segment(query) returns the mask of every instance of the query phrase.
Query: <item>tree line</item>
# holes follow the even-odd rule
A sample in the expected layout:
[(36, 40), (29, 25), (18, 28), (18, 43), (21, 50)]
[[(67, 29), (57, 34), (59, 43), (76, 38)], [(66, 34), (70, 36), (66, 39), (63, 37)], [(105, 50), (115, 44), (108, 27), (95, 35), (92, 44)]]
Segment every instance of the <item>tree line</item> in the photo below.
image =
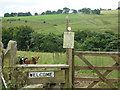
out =
[(31, 16), (33, 15), (29, 12), (23, 13), (24, 12), (15, 13), (17, 12), (13, 13), (14, 12), (10, 13), (6, 13), (5, 12), (4, 17), (12, 17), (25, 16)]
[[(65, 49), (63, 49), (63, 33), (62, 35), (58, 35), (51, 33), (45, 35), (45, 34), (34, 32), (32, 28), (28, 26), (21, 26), (17, 27), (3, 28), (2, 37), (2, 41), (4, 44), (4, 48), (6, 48), (9, 40), (13, 40), (17, 41), (17, 44), (18, 50), (27, 51), (47, 52), (65, 52)], [(107, 32), (96, 32), (85, 30), (79, 30), (75, 31), (75, 50), (86, 51), (120, 51), (120, 47), (117, 46), (120, 46), (120, 39), (119, 34), (114, 34), (116, 33), (105, 31)]]
[[(80, 13), (89, 14), (95, 14), (100, 15), (100, 11), (103, 9), (96, 9), (92, 10), (89, 8), (83, 8), (78, 10), (72, 9), (65, 7), (63, 9), (59, 9), (56, 11), (46, 10), (48, 11), (43, 12), (40, 14), (36, 13), (38, 12), (34, 13), (35, 16), (40, 15), (45, 15), (58, 14), (64, 14), (75, 13), (73, 14), (77, 13), (82, 12)], [(29, 12), (23, 13), (24, 12), (15, 13), (17, 12), (13, 13), (14, 12), (10, 13), (6, 13), (5, 12), (4, 17), (11, 17), (24, 16), (31, 16), (33, 15)]]

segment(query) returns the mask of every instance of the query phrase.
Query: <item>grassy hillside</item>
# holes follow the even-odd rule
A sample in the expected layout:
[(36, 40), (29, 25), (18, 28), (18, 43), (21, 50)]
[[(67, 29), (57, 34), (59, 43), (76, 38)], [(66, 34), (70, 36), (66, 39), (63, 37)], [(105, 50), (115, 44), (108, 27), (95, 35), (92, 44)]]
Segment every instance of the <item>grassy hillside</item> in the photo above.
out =
[[(65, 31), (66, 25), (66, 16), (69, 16), (69, 26), (71, 26), (73, 30), (73, 31), (78, 30), (83, 30), (100, 31), (112, 31), (116, 33), (118, 32), (118, 16), (117, 12), (119, 11), (115, 10), (111, 10), (109, 11), (101, 11), (101, 14), (103, 15), (90, 15), (78, 13), (76, 14), (69, 14), (53, 15), (46, 15), (34, 16), (18, 17), (4, 17), (3, 20), (3, 27), (14, 27), (22, 25), (26, 25), (30, 26), (37, 32), (46, 34), (52, 32), (50, 33), (61, 34)], [(17, 21), (14, 21), (15, 20)]]

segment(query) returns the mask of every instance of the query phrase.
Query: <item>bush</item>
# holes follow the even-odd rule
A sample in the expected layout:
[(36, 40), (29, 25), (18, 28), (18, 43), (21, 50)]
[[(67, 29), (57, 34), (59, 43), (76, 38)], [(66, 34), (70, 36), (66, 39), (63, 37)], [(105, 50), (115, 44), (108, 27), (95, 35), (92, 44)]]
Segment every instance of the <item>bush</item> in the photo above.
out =
[(77, 48), (76, 48), (77, 50), (88, 51), (119, 51), (117, 50), (118, 48), (118, 44), (120, 43), (115, 40), (116, 38), (117, 40), (117, 35), (113, 34), (115, 33), (109, 32), (101, 32), (103, 33), (99, 32), (93, 32), (85, 30), (86, 31), (76, 31), (75, 34), (76, 32), (75, 37), (76, 42), (77, 40)]
[(7, 45), (7, 44), (9, 40), (13, 40), (17, 41), (17, 44), (18, 50), (25, 50), (30, 49), (27, 47), (29, 47), (31, 40), (32, 36), (31, 38), (31, 33), (33, 33), (32, 27), (31, 29), (29, 26), (20, 26), (18, 27), (4, 28), (3, 27), (3, 31), (2, 40), (5, 46), (6, 49)]
[(40, 45), (40, 50), (44, 52), (63, 52), (64, 51), (63, 46), (63, 38), (59, 36), (52, 33), (51, 33), (47, 35), (45, 35), (42, 39), (42, 43)]
[[(50, 52), (65, 52), (65, 49), (63, 49), (63, 35), (58, 35), (51, 33), (45, 35), (40, 33), (33, 32), (32, 28), (28, 26), (19, 26), (21, 27), (4, 28), (3, 29), (3, 35), (2, 37), (5, 48), (6, 48), (7, 44), (9, 40), (16, 40), (17, 42), (18, 51), (19, 50), (31, 51)], [(77, 30), (79, 31), (75, 31), (75, 50), (88, 51), (120, 51), (118, 45), (120, 46), (120, 41), (117, 34), (115, 34), (111, 32), (95, 32), (84, 30)]]

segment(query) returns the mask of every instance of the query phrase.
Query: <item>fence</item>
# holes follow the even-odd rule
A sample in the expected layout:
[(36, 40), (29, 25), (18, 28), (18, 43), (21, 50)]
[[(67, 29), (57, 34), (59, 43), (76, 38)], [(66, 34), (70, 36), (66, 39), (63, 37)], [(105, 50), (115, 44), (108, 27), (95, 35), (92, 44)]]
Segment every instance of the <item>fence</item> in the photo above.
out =
[[(6, 85), (9, 85), (11, 89), (12, 88), (20, 88), (24, 86), (25, 84), (29, 85), (30, 84), (45, 84), (47, 88), (48, 87), (50, 88), (56, 86), (54, 85), (60, 84), (56, 87), (59, 88), (69, 88), (67, 87), (71, 88), (70, 82), (69, 79), (70, 79), (69, 76), (70, 76), (69, 73), (69, 65), (65, 64), (36, 64), (38, 65), (30, 64), (24, 64), (22, 65), (16, 64), (16, 59), (17, 45), (16, 41), (14, 41), (10, 40), (8, 44), (8, 45), (7, 49), (2, 52), (0, 53), (2, 57), (2, 53), (4, 57), (0, 60), (3, 67), (2, 68), (2, 72), (4, 76), (4, 78), (7, 83)], [(2, 51), (2, 46), (0, 49)], [(45, 70), (48, 69), (50, 70)], [(57, 70), (54, 70), (55, 69)], [(52, 86), (53, 85), (55, 86)]]
[[(120, 80), (119, 78), (111, 79), (106, 78), (107, 75), (114, 70), (120, 70), (120, 53), (118, 52), (86, 52), (74, 51), (74, 33), (70, 32), (66, 32), (64, 38), (64, 46), (62, 47), (66, 48), (66, 64), (57, 64), (49, 65), (51, 64), (41, 65), (30, 65), (32, 64), (26, 65), (16, 65), (16, 61), (17, 43), (14, 41), (9, 41), (8, 46), (6, 50), (2, 50), (2, 45), (0, 42), (0, 60), (2, 67), (3, 70), (2, 71), (4, 75), (5, 81), (9, 82), (9, 83), (7, 84), (12, 84), (12, 87), (20, 88), (26, 84), (30, 84), (47, 83), (50, 85), (50, 84), (59, 83), (59, 87), (62, 88), (73, 88), (74, 86), (74, 80), (87, 81), (94, 81), (87, 87), (90, 88), (91, 88), (96, 84), (101, 81), (106, 83), (112, 88), (116, 88), (113, 84), (112, 82), (119, 82)], [(113, 67), (94, 67), (84, 56), (84, 55), (97, 56), (110, 56), (116, 63), (111, 66)], [(75, 77), (75, 70), (93, 70), (98, 76), (98, 78), (79, 78)], [(75, 66), (74, 63), (74, 57), (75, 55), (79, 57), (87, 66)], [(107, 71), (102, 74), (97, 70), (105, 70)], [(50, 69), (57, 68), (57, 70), (45, 70), (45, 69), (49, 68)], [(43, 69), (44, 67), (44, 70), (42, 70)], [(8, 81), (12, 81), (10, 82)]]
[[(79, 78), (75, 77), (74, 80), (87, 81), (94, 81), (87, 87), (90, 88), (91, 88), (99, 82), (101, 81), (107, 83), (105, 84), (109, 84), (107, 85), (112, 88), (116, 88), (113, 84), (112, 82), (120, 82), (120, 78), (114, 78), (108, 79), (105, 77), (113, 71), (114, 70), (118, 70), (119, 72), (120, 68), (119, 66), (120, 64), (120, 58), (119, 60), (120, 56), (120, 53), (118, 52), (87, 52), (75, 51), (74, 54), (75, 55), (79, 57), (86, 65), (89, 65), (87, 66), (74, 66), (74, 69), (77, 70), (93, 70), (98, 76), (98, 78)], [(96, 67), (92, 65), (89, 61), (90, 60), (88, 60), (83, 56), (88, 56), (86, 55), (91, 56), (108, 56), (112, 58), (116, 63), (115, 63), (110, 67)], [(102, 75), (99, 70), (106, 70)]]

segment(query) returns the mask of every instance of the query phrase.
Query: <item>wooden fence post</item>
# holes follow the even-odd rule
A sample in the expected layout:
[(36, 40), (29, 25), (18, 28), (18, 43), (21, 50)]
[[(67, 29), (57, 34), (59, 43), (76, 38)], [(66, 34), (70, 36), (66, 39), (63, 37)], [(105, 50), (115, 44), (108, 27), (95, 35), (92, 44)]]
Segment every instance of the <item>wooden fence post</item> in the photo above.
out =
[(16, 64), (16, 58), (17, 46), (17, 42), (15, 41), (10, 40), (7, 47), (6, 51), (4, 53), (3, 66), (3, 71), (5, 79), (8, 83), (8, 81), (13, 81), (9, 83), (12, 84), (13, 89), (15, 86), (15, 80), (14, 76), (15, 72), (14, 74), (15, 71), (14, 71)]
[(66, 48), (66, 57), (67, 63), (69, 66), (69, 88), (73, 88), (73, 84), (74, 80), (73, 81), (74, 77), (74, 66), (73, 55), (74, 41), (74, 32), (64, 32), (64, 41), (63, 48)]

